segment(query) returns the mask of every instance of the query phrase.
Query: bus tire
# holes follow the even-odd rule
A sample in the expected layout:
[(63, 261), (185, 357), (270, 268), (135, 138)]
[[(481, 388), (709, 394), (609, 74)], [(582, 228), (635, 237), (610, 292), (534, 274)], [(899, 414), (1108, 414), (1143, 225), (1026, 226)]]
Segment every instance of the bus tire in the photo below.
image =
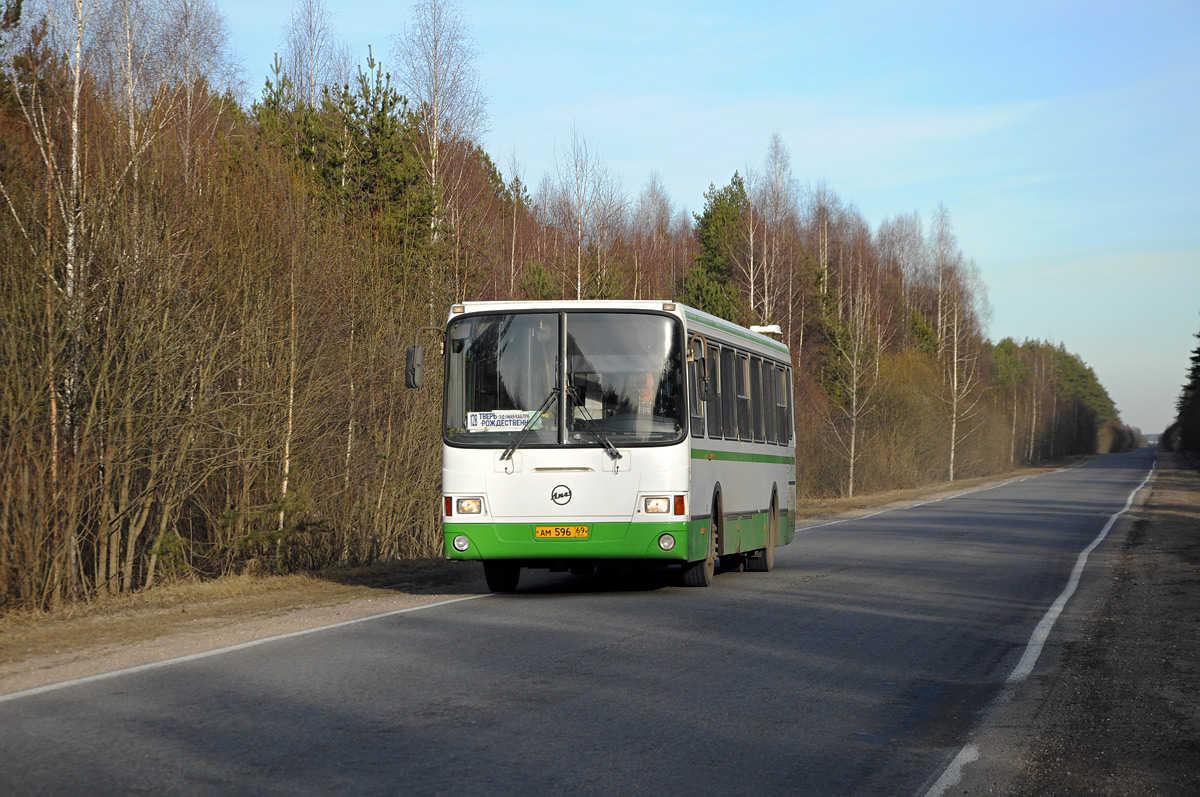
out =
[(686, 587), (707, 587), (711, 585), (715, 575), (717, 555), (717, 544), (721, 514), (720, 498), (715, 498), (713, 506), (713, 512), (708, 539), (708, 549), (705, 559), (694, 562), (684, 563), (683, 582)]
[(483, 561), (485, 578), (490, 591), (494, 593), (510, 593), (516, 590), (520, 575), (520, 567), (517, 563), (501, 560)]
[(770, 572), (774, 569), (775, 549), (778, 539), (779, 514), (776, 496), (773, 496), (769, 512), (766, 544), (765, 548), (755, 552), (747, 559), (746, 570), (752, 572)]

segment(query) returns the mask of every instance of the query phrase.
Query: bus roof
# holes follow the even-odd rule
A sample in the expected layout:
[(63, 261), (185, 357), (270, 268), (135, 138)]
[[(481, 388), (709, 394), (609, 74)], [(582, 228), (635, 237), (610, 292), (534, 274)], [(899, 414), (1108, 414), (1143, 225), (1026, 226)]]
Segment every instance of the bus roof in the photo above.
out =
[(708, 313), (675, 301), (659, 300), (525, 300), (521, 301), (468, 301), (455, 304), (451, 309), (447, 322), (462, 313), (481, 312), (602, 310), (616, 311), (625, 310), (666, 312), (681, 317), (689, 331), (701, 326), (760, 346), (777, 354), (788, 355), (788, 348), (782, 342)]
[(599, 310), (617, 311), (622, 310), (634, 310), (666, 312), (683, 319), (688, 329), (694, 330), (698, 326), (703, 326), (771, 350), (776, 354), (788, 354), (785, 344), (759, 332), (753, 332), (740, 325), (679, 302), (661, 299), (583, 299), (579, 300), (466, 301), (459, 302), (451, 307), (446, 323), (462, 313), (479, 312)]

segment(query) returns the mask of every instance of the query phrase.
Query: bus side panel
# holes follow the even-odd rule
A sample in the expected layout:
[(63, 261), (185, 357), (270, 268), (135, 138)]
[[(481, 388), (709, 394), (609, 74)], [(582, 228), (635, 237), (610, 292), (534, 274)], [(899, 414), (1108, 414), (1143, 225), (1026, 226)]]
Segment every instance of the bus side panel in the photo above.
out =
[[(694, 516), (711, 514), (716, 484), (720, 484), (724, 518), (724, 538), (721, 542), (721, 552), (732, 553), (761, 549), (766, 546), (772, 488), (776, 490), (780, 516), (780, 531), (778, 545), (787, 544), (793, 537), (788, 521), (789, 509), (788, 465), (774, 460), (788, 458), (788, 449), (774, 446), (769, 451), (763, 446), (726, 445), (721, 441), (709, 441), (703, 438), (692, 438), (692, 504)], [(772, 458), (770, 462), (751, 461), (755, 455)], [(706, 443), (714, 447), (705, 448)]]

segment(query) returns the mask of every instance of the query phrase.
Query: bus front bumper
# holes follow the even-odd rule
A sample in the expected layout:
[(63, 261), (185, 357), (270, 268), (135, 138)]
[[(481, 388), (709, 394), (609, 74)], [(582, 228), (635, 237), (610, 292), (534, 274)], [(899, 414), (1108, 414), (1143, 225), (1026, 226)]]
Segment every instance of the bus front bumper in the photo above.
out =
[[(459, 560), (502, 559), (531, 561), (552, 560), (658, 560), (665, 563), (691, 561), (704, 556), (708, 547), (708, 520), (676, 520), (661, 522), (586, 522), (574, 524), (530, 523), (462, 523), (448, 522), (443, 524), (444, 552), (447, 559)], [(542, 534), (587, 534), (570, 537), (538, 536)]]

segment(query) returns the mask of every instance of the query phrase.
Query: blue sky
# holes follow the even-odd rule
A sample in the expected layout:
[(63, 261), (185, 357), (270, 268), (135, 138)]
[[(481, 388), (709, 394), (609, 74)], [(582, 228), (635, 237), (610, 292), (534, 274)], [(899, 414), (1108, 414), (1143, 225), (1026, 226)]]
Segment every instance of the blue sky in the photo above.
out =
[[(771, 134), (780, 134), (802, 184), (825, 183), (875, 225), (889, 216), (918, 210), (927, 224), (939, 202), (947, 205), (963, 252), (980, 266), (992, 308), (989, 336), (1051, 340), (1078, 354), (1094, 368), (1128, 423), (1154, 433), (1169, 424), (1200, 325), (1200, 2), (1010, 2), (1006, 4), (881, 2), (738, 3), (730, 2), (463, 2), (460, 6), (473, 33), (491, 116), (484, 146), (507, 176), (513, 153), (534, 187), (576, 126), (633, 198), (656, 170), (678, 206), (698, 212), (709, 183), (726, 184), (735, 169), (761, 166)], [(291, 2), (218, 2), (244, 67), (251, 97), (258, 95), (289, 15)], [(387, 65), (393, 38), (411, 18), (410, 4), (327, 2), (339, 33), (364, 60), (368, 43)]]

